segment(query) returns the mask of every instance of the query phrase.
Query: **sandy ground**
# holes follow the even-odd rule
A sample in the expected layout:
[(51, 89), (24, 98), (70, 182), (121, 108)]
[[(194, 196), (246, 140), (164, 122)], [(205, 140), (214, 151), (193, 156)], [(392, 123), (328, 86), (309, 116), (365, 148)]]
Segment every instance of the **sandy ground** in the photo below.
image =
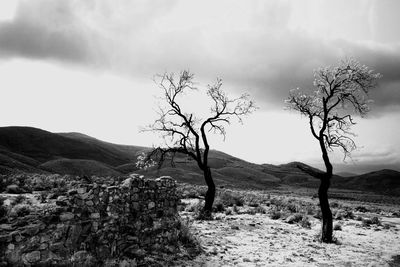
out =
[[(190, 261), (176, 263), (176, 266), (388, 266), (392, 256), (400, 254), (400, 218), (392, 218), (380, 216), (383, 223), (392, 225), (389, 229), (385, 229), (381, 226), (362, 227), (361, 222), (354, 220), (342, 220), (342, 231), (334, 231), (334, 235), (338, 238), (341, 244), (324, 244), (319, 242), (316, 237), (320, 229), (320, 221), (316, 219), (311, 219), (311, 229), (307, 229), (295, 224), (289, 224), (281, 220), (271, 220), (267, 214), (242, 214), (226, 215), (222, 213), (217, 213), (217, 220), (209, 221), (194, 221), (192, 225), (195, 235), (199, 238), (205, 253)], [(186, 212), (181, 212), (182, 217), (190, 218), (193, 214)]]

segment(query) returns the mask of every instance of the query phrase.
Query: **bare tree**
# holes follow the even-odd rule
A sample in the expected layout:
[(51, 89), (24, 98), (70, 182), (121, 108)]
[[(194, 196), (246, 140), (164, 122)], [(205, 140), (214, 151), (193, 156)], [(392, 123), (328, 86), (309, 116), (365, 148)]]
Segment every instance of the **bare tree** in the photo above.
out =
[(325, 173), (319, 174), (303, 168), (302, 170), (320, 179), (321, 182), (318, 193), (320, 206), (322, 214), (322, 236), (321, 238), (323, 242), (332, 242), (332, 225), (333, 221), (328, 199), (328, 191), (333, 173), (333, 168), (329, 158), (329, 152), (336, 148), (341, 149), (344, 154), (344, 160), (357, 147), (353, 139), (354, 135), (350, 130), (351, 126), (355, 124), (352, 116), (356, 114), (362, 117), (368, 113), (370, 100), (368, 98), (368, 94), (369, 90), (377, 86), (377, 80), (382, 76), (378, 73), (375, 73), (367, 67), (352, 59), (342, 61), (335, 67), (325, 67), (314, 71), (314, 87), (317, 89), (311, 94), (302, 93), (299, 89), (291, 90), (289, 98), (286, 101), (288, 107), (299, 112), (303, 115), (307, 116), (312, 136), (318, 141), (321, 151), (326, 170)]
[(208, 161), (210, 147), (207, 134), (212, 133), (222, 135), (224, 139), (226, 135), (225, 126), (230, 123), (233, 118), (237, 118), (239, 122), (242, 122), (242, 117), (251, 113), (256, 109), (254, 102), (249, 99), (249, 95), (243, 94), (239, 98), (231, 99), (221, 90), (222, 80), (218, 79), (215, 84), (208, 86), (207, 94), (211, 101), (210, 116), (205, 119), (198, 118), (192, 113), (186, 113), (179, 102), (179, 98), (184, 95), (187, 91), (196, 90), (193, 80), (194, 75), (188, 71), (183, 71), (176, 80), (174, 74), (170, 74), (158, 75), (155, 81), (163, 91), (162, 101), (165, 105), (159, 107), (158, 119), (152, 124), (146, 127), (145, 130), (161, 133), (162, 137), (165, 142), (165, 146), (156, 148), (146, 155), (144, 162), (154, 161), (158, 163), (159, 167), (168, 158), (173, 163), (174, 158), (177, 153), (184, 154), (193, 159), (203, 173), (208, 189), (205, 198), (205, 204), (202, 212), (208, 217), (211, 213), (216, 191)]

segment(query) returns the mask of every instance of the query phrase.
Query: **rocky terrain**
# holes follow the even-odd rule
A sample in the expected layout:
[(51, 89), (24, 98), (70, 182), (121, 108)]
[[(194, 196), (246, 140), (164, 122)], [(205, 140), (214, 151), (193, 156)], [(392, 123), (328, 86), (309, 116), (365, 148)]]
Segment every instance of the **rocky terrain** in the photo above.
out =
[[(205, 252), (190, 261), (177, 262), (175, 266), (400, 266), (400, 211), (398, 205), (377, 205), (366, 203), (333, 200), (333, 211), (335, 215), (335, 228), (334, 235), (337, 240), (335, 244), (324, 244), (318, 240), (321, 224), (318, 215), (317, 201), (307, 197), (285, 197), (257, 192), (249, 192), (252, 199), (255, 195), (261, 203), (259, 207), (252, 201), (248, 202), (244, 201), (243, 206), (226, 207), (224, 211), (216, 213), (214, 220), (206, 221), (195, 220), (195, 212), (192, 207), (196, 207), (201, 200), (197, 199), (187, 199), (183, 201), (187, 204), (181, 213), (182, 217), (192, 221), (191, 227), (194, 235), (199, 241)], [(301, 214), (307, 218), (305, 224), (303, 219), (297, 222), (293, 219), (295, 214)], [(273, 215), (277, 210), (281, 210), (281, 217), (277, 218)], [(297, 211), (289, 205), (299, 203)]]

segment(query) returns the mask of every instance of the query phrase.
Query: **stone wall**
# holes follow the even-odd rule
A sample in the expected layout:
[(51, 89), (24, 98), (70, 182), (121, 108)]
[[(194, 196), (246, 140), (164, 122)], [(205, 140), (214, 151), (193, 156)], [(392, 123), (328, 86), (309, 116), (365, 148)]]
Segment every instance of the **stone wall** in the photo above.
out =
[(177, 210), (178, 200), (175, 181), (168, 177), (162, 177), (155, 180), (142, 179), (136, 176), (131, 177), (116, 185), (110, 186), (98, 184), (80, 184), (57, 198), (54, 204), (43, 205), (42, 209), (28, 214), (9, 214), (6, 223), (0, 224), (0, 242), (3, 264), (7, 263), (12, 265), (65, 264), (90, 256), (100, 261), (111, 258), (139, 258), (152, 251), (172, 251), (176, 248), (179, 231), (179, 220)]

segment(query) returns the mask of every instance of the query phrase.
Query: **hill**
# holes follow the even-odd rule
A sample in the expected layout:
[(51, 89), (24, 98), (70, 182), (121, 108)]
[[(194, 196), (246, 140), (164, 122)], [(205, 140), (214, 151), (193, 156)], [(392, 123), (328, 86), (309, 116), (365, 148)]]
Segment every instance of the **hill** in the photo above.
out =
[(371, 191), (380, 193), (400, 196), (400, 172), (393, 170), (384, 169), (384, 170), (377, 171), (355, 176), (351, 177), (341, 177), (338, 181), (334, 181), (333, 186), (340, 188), (344, 188), (349, 189), (358, 190)]
[[(116, 176), (136, 172), (151, 176), (169, 175), (181, 182), (204, 184), (202, 174), (195, 162), (184, 155), (178, 155), (175, 160), (175, 167), (171, 166), (169, 162), (164, 163), (160, 170), (155, 167), (145, 170), (138, 170), (135, 164), (137, 156), (142, 152), (151, 149), (143, 146), (131, 146), (108, 143), (80, 133), (54, 133), (31, 127), (0, 127), (0, 174), (18, 170), (30, 172), (55, 173), (81, 175)], [(217, 186), (225, 186), (258, 189), (266, 189), (277, 186), (285, 185), (315, 188), (319, 187), (319, 180), (301, 170), (300, 168), (317, 173), (322, 171), (300, 162), (293, 162), (281, 165), (261, 164), (254, 164), (232, 156), (220, 151), (210, 150), (209, 163)], [(400, 173), (392, 170), (383, 170), (349, 177), (335, 175), (332, 180), (332, 188), (347, 189), (396, 195), (400, 195)]]
[(47, 171), (51, 173), (56, 173), (77, 175), (82, 176), (84, 175), (89, 176), (102, 174), (104, 176), (117, 176), (122, 174), (111, 167), (104, 164), (100, 162), (93, 160), (71, 159), (58, 159), (56, 160), (52, 160), (44, 163), (40, 165), (40, 168)]
[[(137, 155), (140, 151), (145, 150), (143, 147), (116, 145), (101, 141), (85, 135), (77, 133), (53, 133), (39, 129), (30, 127), (0, 127), (0, 170), (7, 170), (15, 168), (32, 172), (52, 171), (57, 170), (63, 173), (77, 172), (64, 167), (66, 162), (62, 159), (77, 160), (88, 160), (95, 161), (103, 165), (117, 168), (118, 166), (131, 163), (136, 159)], [(113, 173), (119, 176), (122, 172), (114, 170), (112, 172), (108, 171), (106, 173)], [(70, 166), (84, 166), (76, 161), (73, 165), (69, 162)], [(99, 171), (95, 174), (103, 173)], [(52, 162), (48, 164), (45, 162)], [(99, 164), (94, 165), (99, 166)]]

